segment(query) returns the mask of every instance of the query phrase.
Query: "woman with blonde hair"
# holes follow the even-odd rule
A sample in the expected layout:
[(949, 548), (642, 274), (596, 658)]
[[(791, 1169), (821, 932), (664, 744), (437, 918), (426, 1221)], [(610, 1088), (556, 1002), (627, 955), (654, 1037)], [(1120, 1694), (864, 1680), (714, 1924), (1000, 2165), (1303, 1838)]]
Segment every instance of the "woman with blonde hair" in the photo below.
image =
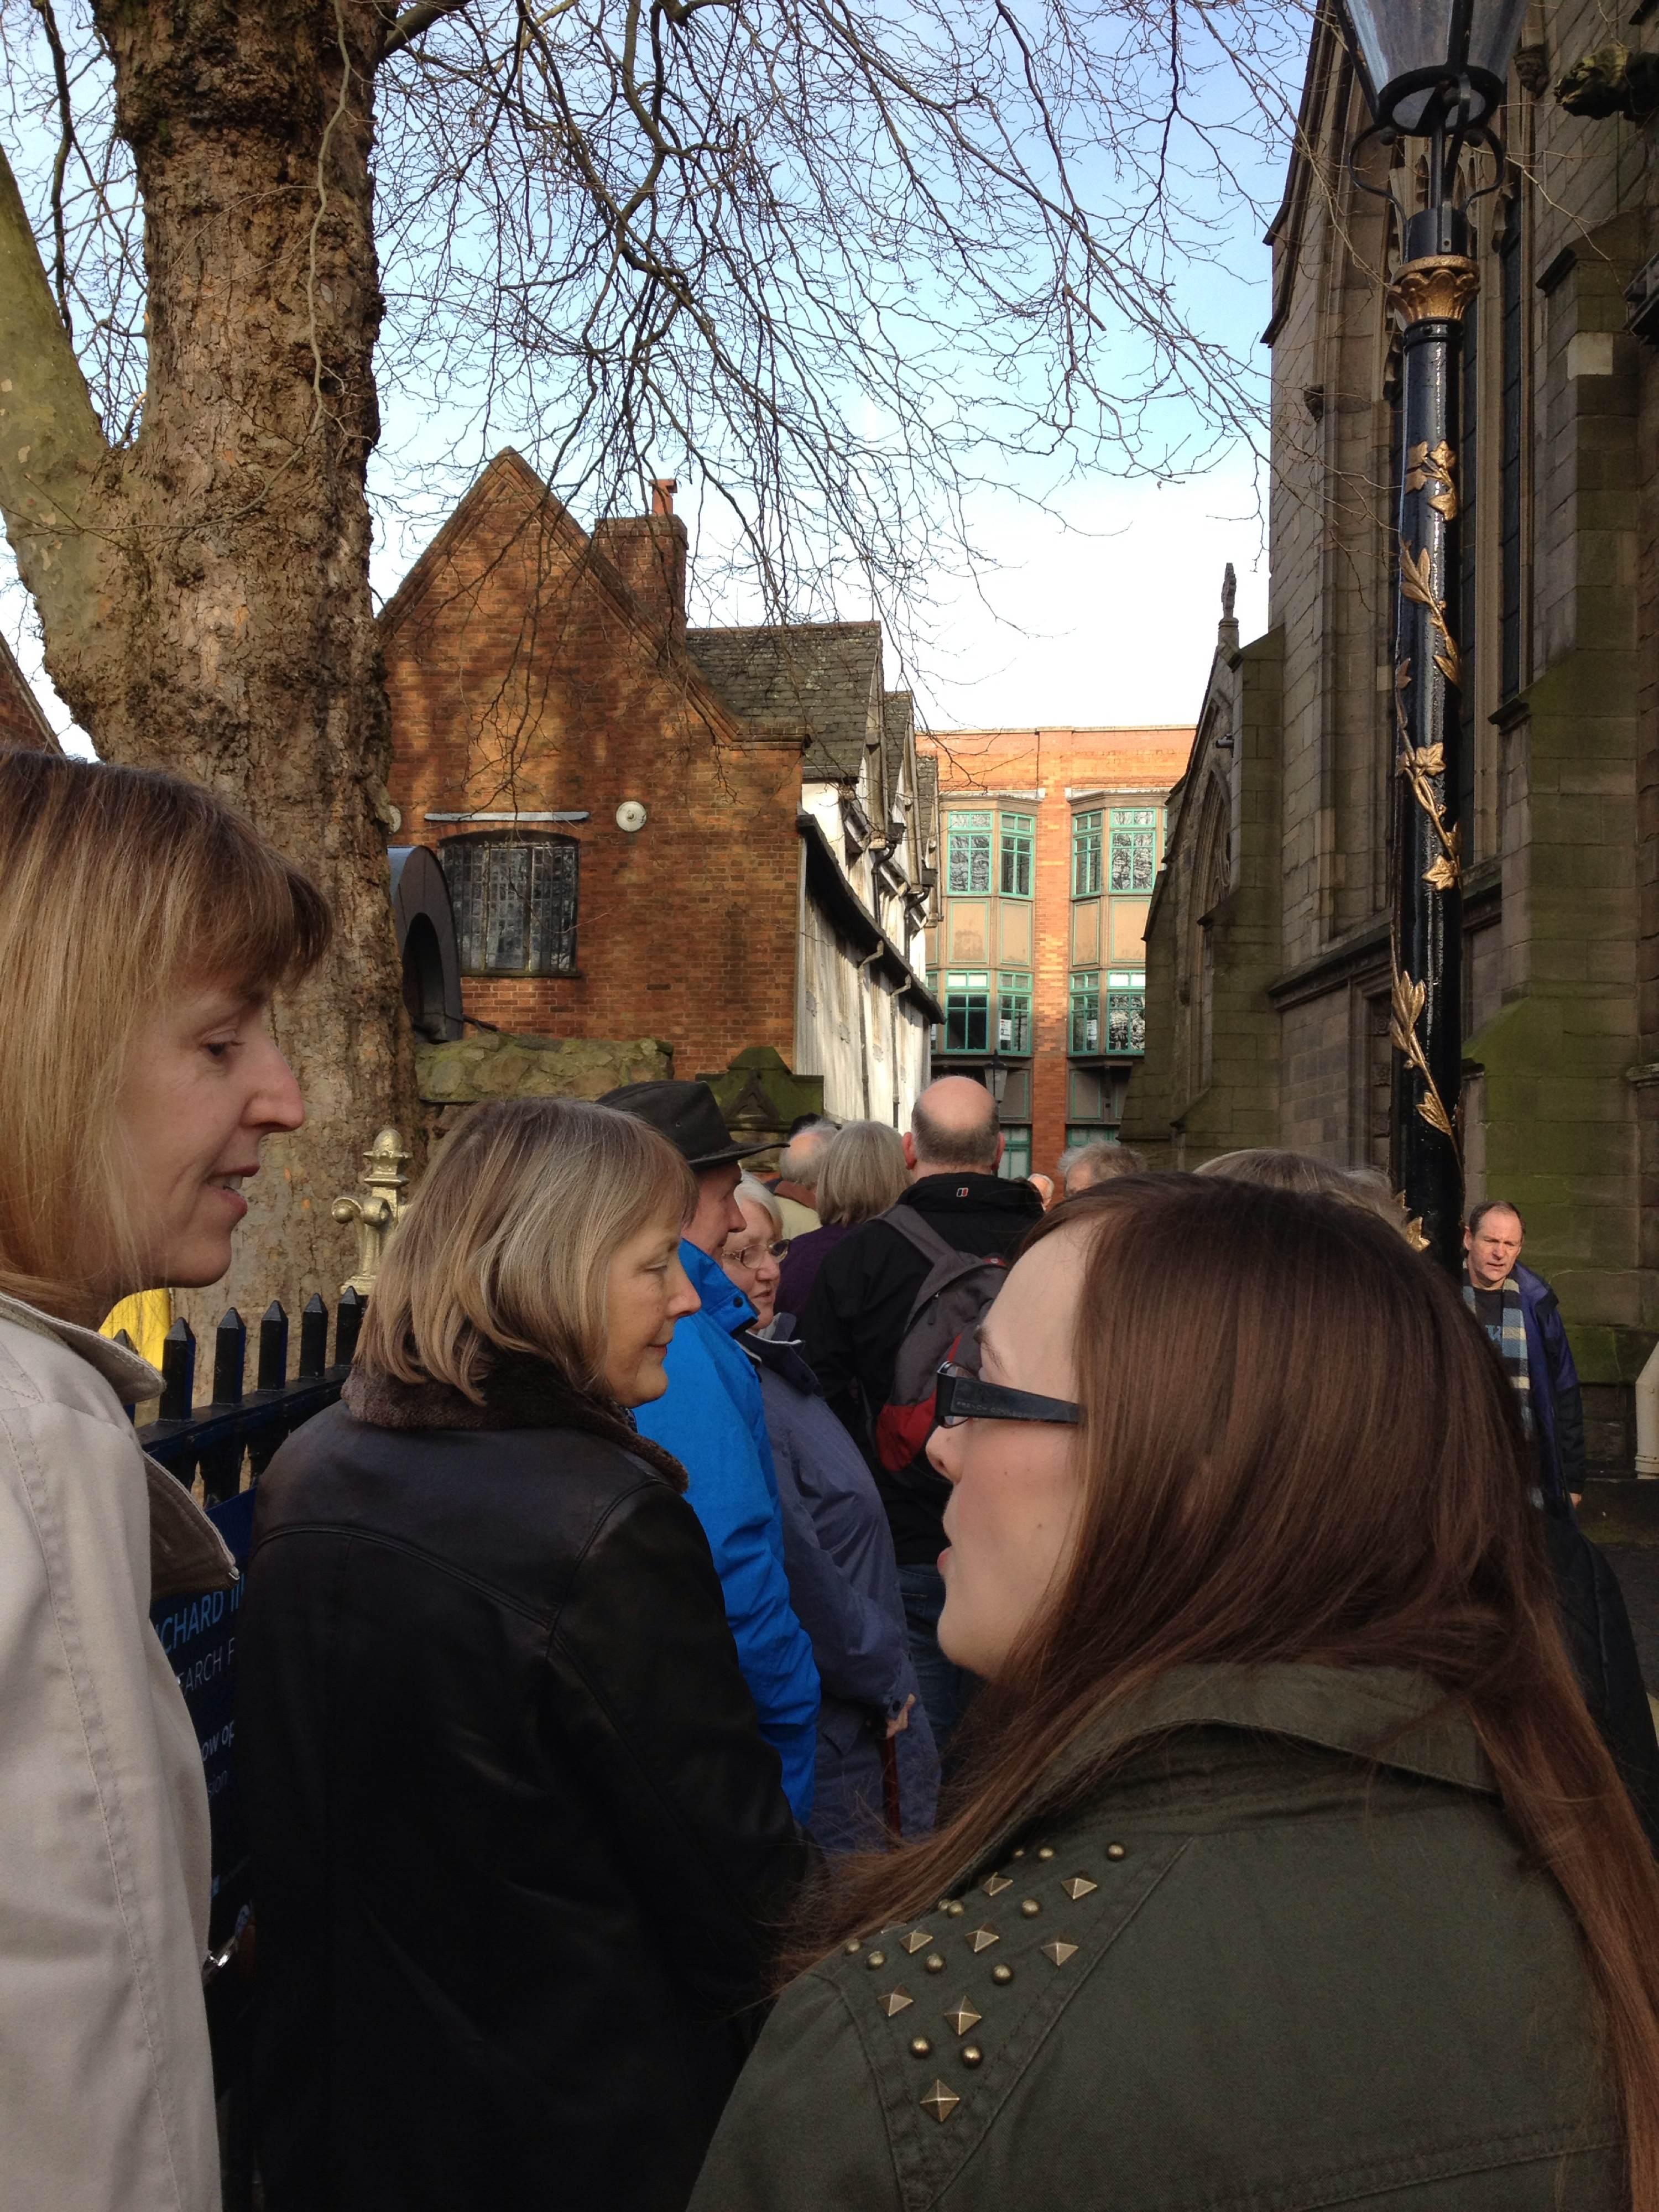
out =
[(270, 994), (322, 957), (331, 927), (322, 896), (237, 815), (208, 793), (167, 775), (0, 749), (0, 975), (4, 975), (7, 1081), (0, 1090), (0, 2166), (8, 2206), (216, 2212), (221, 2190), (202, 1971), (210, 1906), (209, 1814), (201, 1753), (179, 1685), (149, 1620), (153, 1599), (230, 1588), (236, 1571), (216, 1530), (179, 1481), (143, 1456), (123, 1407), (157, 1395), (161, 1379), (144, 1362), (96, 1334), (99, 1319), (124, 1296), (155, 1285), (206, 1286), (224, 1274), (264, 1137), (300, 1125), (302, 1103), (268, 1027)]
[(956, 1813), (928, 1842), (849, 1869), (809, 1921), (799, 1962), (729, 2108), (694, 2199), (696, 2212), (900, 2212), (908, 2206), (1315, 2207), (1659, 2212), (1659, 1870), (1577, 1686), (1560, 1632), (1514, 1395), (1450, 1280), (1352, 1204), (1193, 1176), (1123, 1179), (1055, 1208), (1030, 1233), (967, 1364), (942, 1373), (932, 1461), (950, 1484), (941, 1646), (984, 1680)]
[(239, 1748), (253, 1842), (265, 2011), (255, 2063), (261, 2163), (270, 2212), (395, 2212), (557, 2203), (568, 2212), (680, 2212), (750, 2038), (775, 1926), (803, 1868), (802, 1848), (738, 1662), (719, 1581), (678, 1462), (636, 1431), (629, 1409), (660, 1396), (674, 1325), (698, 1306), (678, 1254), (695, 1186), (681, 1155), (648, 1124), (605, 1106), (552, 1099), (481, 1105), (447, 1139), (388, 1249), (343, 1402), (295, 1435), (262, 1478), (240, 1657)]
[(791, 1241), (776, 1295), (780, 1310), (799, 1315), (826, 1254), (859, 1224), (890, 1210), (909, 1184), (901, 1133), (887, 1125), (870, 1120), (847, 1122), (830, 1139), (819, 1163), (816, 1199), (822, 1226)]

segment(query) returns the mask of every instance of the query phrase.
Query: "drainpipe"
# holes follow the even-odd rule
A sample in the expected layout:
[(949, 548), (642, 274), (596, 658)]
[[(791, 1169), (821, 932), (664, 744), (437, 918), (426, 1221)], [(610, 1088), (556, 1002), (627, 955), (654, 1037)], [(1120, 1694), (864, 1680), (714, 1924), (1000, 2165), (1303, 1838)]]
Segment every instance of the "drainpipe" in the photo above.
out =
[(1655, 1345), (1635, 1383), (1637, 1440), (1635, 1466), (1638, 1478), (1659, 1479), (1659, 1343)]
[(858, 1005), (860, 1028), (863, 1115), (866, 1120), (872, 1118), (868, 1011), (870, 971), (874, 964), (884, 957), (884, 948), (880, 947), (858, 963)]

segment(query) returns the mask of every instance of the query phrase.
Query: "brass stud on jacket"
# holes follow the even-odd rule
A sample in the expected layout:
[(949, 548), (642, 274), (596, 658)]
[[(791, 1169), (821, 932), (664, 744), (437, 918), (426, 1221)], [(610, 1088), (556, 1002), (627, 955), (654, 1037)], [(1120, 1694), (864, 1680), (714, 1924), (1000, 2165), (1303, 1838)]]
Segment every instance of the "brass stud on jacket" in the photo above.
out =
[(1046, 1862), (1052, 1860), (1054, 1856), (1054, 1850), (1053, 1846), (1045, 1845), (1039, 1848), (1037, 1854), (1039, 1860)]
[(919, 2058), (925, 2058), (932, 2054), (933, 2046), (930, 2039), (925, 2035), (919, 2034), (912, 2038), (909, 2045), (910, 2054)]
[(1021, 1902), (1020, 1909), (1022, 1915), (1029, 1918), (1036, 1917), (1041, 1912), (1041, 1905), (1039, 1900), (1033, 1899), (1028, 1899)]
[(937, 1973), (944, 1971), (945, 1962), (941, 1955), (936, 1953), (929, 1954), (923, 1963), (926, 1971), (931, 1973)]
[(983, 1884), (984, 1892), (988, 1896), (994, 1897), (1012, 1885), (1012, 1877), (999, 1874), (993, 1874)]
[(1127, 1847), (1121, 1843), (1114, 1843), (1107, 1845), (1107, 1857), (1114, 1861), (1121, 1861), (1127, 1855)]
[(992, 1978), (994, 1983), (1006, 1986), (1014, 1979), (1015, 1971), (1012, 1966), (1003, 1963), (994, 1966), (992, 1971)]
[(877, 1971), (885, 1964), (885, 1954), (878, 1949), (870, 1953), (865, 1961), (867, 1970)]
[(1000, 1936), (997, 1931), (987, 1925), (983, 1925), (969, 1932), (967, 1939), (972, 1950), (977, 1954), (1000, 1941)]
[(980, 2023), (983, 2017), (982, 2014), (973, 2007), (965, 1993), (954, 2007), (946, 2010), (943, 2016), (958, 2039)]
[(950, 2118), (961, 2102), (959, 2095), (951, 2090), (941, 2081), (936, 2080), (929, 2092), (921, 2100), (921, 2108), (929, 2112), (941, 2125)]
[(1077, 1951), (1079, 1947), (1076, 1944), (1058, 1939), (1040, 1948), (1044, 1954), (1057, 1966), (1063, 1966)]
[(1099, 1886), (1094, 1881), (1080, 1875), (1066, 1880), (1061, 1884), (1062, 1888), (1069, 1899), (1076, 1902), (1095, 1891)]
[(927, 1947), (933, 1940), (929, 1932), (925, 1930), (914, 1930), (902, 1939), (902, 1947), (908, 1954), (912, 1955)]
[(973, 2068), (981, 2064), (984, 2053), (978, 2045), (970, 2044), (963, 2047), (959, 2054), (963, 2063), (969, 2067)]
[(915, 2001), (905, 1990), (896, 1987), (892, 1990), (881, 1996), (878, 1999), (879, 2007), (887, 2017), (891, 2018), (912, 2005)]

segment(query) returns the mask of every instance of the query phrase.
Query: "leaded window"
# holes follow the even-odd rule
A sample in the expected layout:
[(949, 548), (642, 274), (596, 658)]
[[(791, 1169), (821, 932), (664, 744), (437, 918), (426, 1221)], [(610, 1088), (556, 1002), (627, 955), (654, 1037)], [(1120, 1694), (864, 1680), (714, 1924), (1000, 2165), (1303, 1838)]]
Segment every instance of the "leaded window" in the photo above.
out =
[(1096, 1054), (1101, 1050), (1100, 1024), (1100, 979), (1098, 971), (1074, 971), (1071, 976), (1070, 996), (1069, 1050), (1073, 1054)]
[(1004, 814), (1000, 818), (1000, 889), (1002, 895), (1026, 898), (1031, 896), (1034, 836), (1034, 817), (1028, 815)]
[(953, 894), (990, 894), (991, 887), (992, 816), (988, 812), (951, 814), (947, 822), (947, 890)]
[(1105, 999), (1106, 1050), (1115, 1054), (1144, 1054), (1146, 1036), (1146, 987), (1143, 971), (1112, 971), (1109, 975)]
[(944, 1001), (946, 1015), (944, 1049), (948, 1052), (987, 1052), (989, 1048), (990, 998), (988, 973), (965, 971), (947, 973)]
[(568, 973), (575, 968), (579, 848), (575, 841), (555, 836), (510, 832), (473, 835), (445, 840), (439, 854), (453, 911), (460, 966), (465, 973), (535, 975)]
[(1110, 809), (1109, 890), (1114, 893), (1150, 892), (1157, 870), (1158, 810), (1143, 806)]
[(1004, 974), (999, 977), (997, 1050), (1000, 1053), (1024, 1054), (1030, 1052), (1031, 1002), (1031, 981), (1029, 975)]
[(1100, 895), (1102, 888), (1102, 816), (1098, 811), (1075, 816), (1073, 821), (1073, 895), (1077, 898)]

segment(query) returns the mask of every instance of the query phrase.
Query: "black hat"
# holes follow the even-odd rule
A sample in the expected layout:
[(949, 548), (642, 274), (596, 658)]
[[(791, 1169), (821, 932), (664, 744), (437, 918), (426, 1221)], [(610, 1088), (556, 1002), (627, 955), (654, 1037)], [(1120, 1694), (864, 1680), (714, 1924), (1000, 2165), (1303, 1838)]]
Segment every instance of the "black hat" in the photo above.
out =
[(739, 1144), (732, 1139), (710, 1086), (701, 1081), (655, 1080), (633, 1083), (605, 1093), (597, 1103), (629, 1113), (656, 1127), (679, 1152), (695, 1170), (741, 1160), (769, 1148), (766, 1144)]

